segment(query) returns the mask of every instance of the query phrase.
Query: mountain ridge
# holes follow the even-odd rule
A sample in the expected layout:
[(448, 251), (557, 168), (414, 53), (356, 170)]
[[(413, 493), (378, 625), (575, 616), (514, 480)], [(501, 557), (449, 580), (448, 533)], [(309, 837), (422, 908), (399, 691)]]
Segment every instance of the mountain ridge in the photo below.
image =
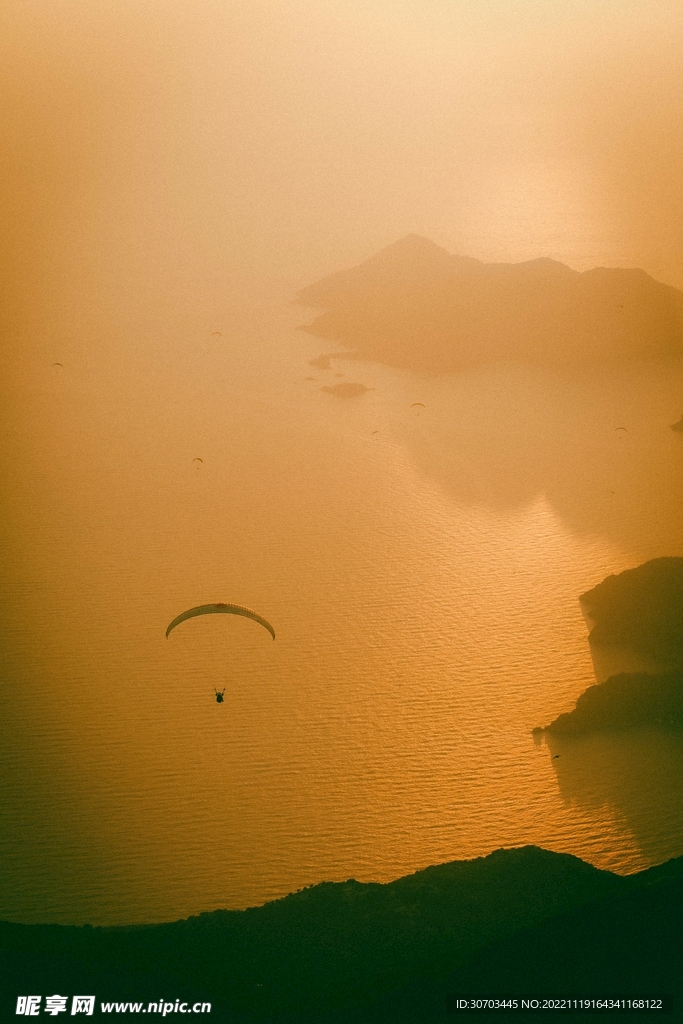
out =
[(331, 274), (297, 292), (297, 304), (326, 310), (301, 329), (318, 337), (346, 344), (358, 357), (410, 368), (447, 372), (480, 362), (511, 359), (547, 363), (570, 363), (604, 359), (667, 357), (683, 355), (683, 292), (655, 280), (643, 270), (598, 267), (579, 272), (545, 256), (519, 263), (484, 263), (471, 257), (450, 255), (445, 249), (417, 235), (409, 235), (384, 248), (359, 265)]
[[(102, 928), (0, 923), (0, 953), (6, 975), (18, 989), (2, 993), (6, 1011), (22, 991), (97, 991), (99, 998), (151, 1000), (162, 994), (213, 1001), (212, 1020), (236, 1021), (307, 1022), (340, 1019), (372, 1020), (363, 1008), (393, 1000), (406, 988), (447, 992), (454, 971), (461, 985), (467, 981), (470, 961), (496, 943), (515, 943), (515, 934), (532, 943), (539, 927), (575, 914), (579, 930), (612, 900), (629, 920), (629, 906), (640, 907), (644, 892), (676, 894), (683, 885), (683, 857), (627, 878), (596, 868), (573, 856), (528, 846), (493, 852), (485, 857), (429, 867), (389, 883), (324, 882), (256, 908), (240, 911), (215, 911), (168, 924)], [(671, 901), (657, 896), (664, 907)]]

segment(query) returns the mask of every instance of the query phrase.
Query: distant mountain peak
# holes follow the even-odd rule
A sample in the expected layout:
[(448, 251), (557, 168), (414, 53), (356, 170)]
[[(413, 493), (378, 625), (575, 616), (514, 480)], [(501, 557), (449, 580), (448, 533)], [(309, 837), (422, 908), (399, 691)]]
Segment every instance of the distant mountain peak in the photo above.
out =
[(545, 271), (555, 273), (562, 273), (566, 275), (576, 275), (577, 273), (565, 264), (549, 257), (537, 257), (530, 260), (524, 261), (516, 266), (526, 268), (536, 271)]
[(410, 233), (385, 247), (379, 252), (384, 252), (392, 250), (420, 251), (438, 253), (449, 255), (448, 250), (429, 239), (416, 233)]
[(392, 243), (382, 249), (367, 260), (365, 264), (381, 264), (402, 262), (439, 263), (445, 264), (451, 262), (451, 255), (447, 250), (428, 239), (415, 233), (411, 233)]

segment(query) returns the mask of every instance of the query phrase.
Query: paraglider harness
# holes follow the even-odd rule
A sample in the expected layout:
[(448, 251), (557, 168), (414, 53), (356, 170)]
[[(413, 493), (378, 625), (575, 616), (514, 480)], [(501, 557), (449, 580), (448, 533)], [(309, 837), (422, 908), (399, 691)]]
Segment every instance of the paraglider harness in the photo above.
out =
[(225, 691), (225, 688), (224, 690), (219, 692), (220, 691), (215, 690), (216, 702), (220, 703), (224, 701), (224, 699), (223, 695)]

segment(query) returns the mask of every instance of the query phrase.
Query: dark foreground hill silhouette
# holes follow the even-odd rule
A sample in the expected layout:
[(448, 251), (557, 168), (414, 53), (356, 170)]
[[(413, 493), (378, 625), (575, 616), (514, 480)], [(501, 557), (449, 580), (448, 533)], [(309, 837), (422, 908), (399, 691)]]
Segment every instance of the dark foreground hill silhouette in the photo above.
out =
[(598, 870), (572, 856), (526, 847), (493, 853), (489, 857), (432, 867), (388, 884), (324, 883), (248, 911), (218, 911), (175, 923), (150, 926), (103, 928), (0, 924), (2, 967), (2, 1020), (15, 1019), (16, 997), (25, 993), (96, 994), (99, 1001), (212, 1001), (211, 1021), (313, 1024), (317, 1022), (406, 1021), (424, 1022), (454, 1019), (447, 1014), (448, 997), (459, 994), (522, 995), (539, 988), (551, 995), (558, 985), (566, 994), (667, 993), (683, 999), (681, 960), (683, 953), (683, 858), (628, 878)]
[(474, 259), (450, 255), (446, 250), (417, 235), (408, 235), (356, 267), (326, 277), (298, 293), (297, 303), (327, 310), (302, 329), (322, 338), (343, 342), (359, 356), (399, 366), (445, 372), (474, 363), (510, 359), (549, 363), (569, 363), (596, 360), (670, 356), (683, 354), (683, 292), (657, 282), (642, 270), (596, 268), (579, 274), (557, 261), (543, 258), (517, 264), (486, 264)]

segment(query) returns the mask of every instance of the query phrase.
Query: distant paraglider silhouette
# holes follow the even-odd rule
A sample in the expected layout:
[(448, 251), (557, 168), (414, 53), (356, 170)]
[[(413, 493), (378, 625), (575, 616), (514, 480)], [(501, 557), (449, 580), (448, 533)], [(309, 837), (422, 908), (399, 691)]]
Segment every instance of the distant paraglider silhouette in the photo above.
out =
[(211, 336), (221, 336), (222, 338), (222, 333), (218, 331), (214, 331)]
[(217, 704), (218, 703), (222, 703), (224, 700), (225, 687), (222, 691), (219, 691), (215, 690), (215, 695)]
[(59, 375), (63, 369), (63, 364), (60, 362), (55, 362), (52, 364), (52, 368), (58, 376)]
[(620, 426), (616, 428), (615, 427), (615, 432), (618, 431), (628, 432), (626, 427)]
[(193, 464), (197, 467), (195, 468), (200, 468), (200, 465), (203, 465), (203, 459), (199, 457), (197, 457), (193, 459)]

